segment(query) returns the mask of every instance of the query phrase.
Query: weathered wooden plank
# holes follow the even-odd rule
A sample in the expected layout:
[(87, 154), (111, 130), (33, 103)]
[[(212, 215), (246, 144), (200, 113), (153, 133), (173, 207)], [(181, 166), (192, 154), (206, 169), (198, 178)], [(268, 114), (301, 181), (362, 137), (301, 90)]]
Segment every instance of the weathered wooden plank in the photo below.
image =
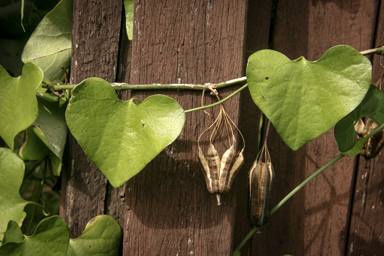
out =
[[(208, 117), (201, 111), (187, 114), (184, 130), (178, 139), (151, 162), (143, 171), (128, 182), (125, 197), (127, 209), (125, 213), (124, 238), (123, 254), (130, 255), (229, 255), (232, 249), (236, 200), (235, 189), (224, 196), (222, 205), (217, 207), (215, 196), (208, 193), (197, 155), (197, 139), (200, 133), (213, 122), (218, 112), (217, 108), (207, 111), (212, 114)], [(132, 44), (131, 83), (177, 83), (179, 78), (184, 83), (196, 83), (217, 82), (244, 76), (244, 55), (246, 12), (246, 1), (181, 1), (174, 0), (154, 2), (135, 1), (135, 19), (134, 38)], [(184, 109), (200, 106), (201, 93), (181, 91), (157, 91), (177, 99)], [(239, 102), (239, 95), (225, 104), (229, 114), (238, 124)], [(131, 96), (143, 99), (155, 92), (133, 92)], [(222, 98), (229, 94), (234, 88), (219, 91)], [(216, 101), (206, 95), (206, 104)], [(203, 144), (206, 150), (206, 137)], [(224, 148), (219, 147), (222, 154)]]
[[(367, 161), (362, 157), (360, 157), (356, 176), (356, 184), (353, 193), (353, 203), (347, 248), (347, 255), (384, 255), (384, 249), (383, 237), (384, 229), (384, 209), (383, 205), (384, 199), (384, 160), (382, 152), (375, 158)], [(375, 41), (372, 47), (376, 47), (382, 45), (384, 41), (384, 2), (380, 1), (379, 9), (377, 9), (377, 16)], [(373, 77), (372, 82), (376, 82), (383, 73), (384, 69), (380, 65), (380, 56), (373, 56)]]
[[(262, 255), (281, 255), (288, 253), (295, 255), (344, 255), (348, 231), (349, 203), (353, 179), (354, 158), (344, 158), (310, 183), (274, 214), (267, 225), (261, 229), (261, 234), (253, 236), (252, 253)], [(316, 60), (329, 48), (338, 44), (348, 44), (359, 50), (371, 48), (375, 23), (375, 10), (377, 3), (373, 1), (277, 1), (277, 9), (274, 33), (274, 48), (292, 59), (303, 56), (310, 60)], [(269, 147), (276, 174), (276, 184), (274, 194), (274, 205), (307, 177), (333, 158), (339, 153), (331, 130), (295, 152), (290, 151), (273, 131), (269, 141)]]
[[(248, 173), (257, 155), (258, 131), (259, 127), (260, 111), (252, 100), (248, 89), (241, 92), (240, 99), (239, 127), (243, 134), (246, 142), (246, 148), (244, 154), (245, 163), (237, 178), (237, 182), (234, 187), (236, 190), (236, 195), (235, 230), (233, 244), (234, 250), (245, 237), (251, 229), (248, 211)], [(246, 47), (246, 51), (255, 51), (268, 48), (268, 44), (270, 28), (271, 17), (272, 1), (256, 0), (250, 0), (248, 3), (247, 28)], [(249, 247), (248, 243), (241, 249), (242, 255), (247, 255)], [(247, 58), (250, 54), (246, 54)]]
[[(111, 1), (73, 1), (73, 28), (72, 33), (73, 37), (72, 42), (71, 83), (80, 83), (83, 79), (94, 76), (102, 78), (108, 81), (114, 81), (116, 76), (116, 70), (118, 51), (118, 46), (121, 20), (122, 2), (117, 0)], [(97, 215), (105, 213), (105, 203), (106, 197), (107, 181), (105, 177), (86, 156), (74, 138), (70, 135), (68, 141), (68, 172), (64, 173), (66, 182), (63, 183), (63, 194), (65, 205), (61, 208), (65, 209), (65, 217), (71, 232), (71, 236), (76, 237), (81, 234), (86, 224), (89, 220)]]

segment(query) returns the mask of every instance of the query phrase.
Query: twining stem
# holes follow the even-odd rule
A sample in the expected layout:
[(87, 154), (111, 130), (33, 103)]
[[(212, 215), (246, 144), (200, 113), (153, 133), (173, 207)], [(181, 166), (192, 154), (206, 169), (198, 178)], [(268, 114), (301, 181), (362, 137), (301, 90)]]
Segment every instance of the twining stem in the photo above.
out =
[(208, 105), (195, 108), (187, 110), (185, 110), (185, 113), (188, 113), (205, 109), (213, 107), (219, 105), (228, 100), (246, 88), (249, 85), (245, 84), (237, 90), (225, 98), (215, 103)]
[[(345, 155), (341, 153), (333, 159), (322, 167), (306, 179), (278, 203), (271, 211), (271, 215), (275, 212), (287, 201), (297, 192), (313, 179), (320, 174), (326, 169), (347, 155)], [(243, 245), (251, 238), (253, 234), (257, 231), (258, 227), (254, 227), (247, 235), (235, 250), (233, 253), (234, 256), (236, 252), (239, 252)], [(384, 129), (384, 123), (378, 127), (372, 132), (363, 138), (361, 140), (365, 141), (376, 134), (378, 132)]]
[(375, 54), (384, 55), (384, 46), (379, 46), (381, 47), (376, 48), (363, 51), (359, 52), (363, 55), (368, 55)]
[[(129, 90), (164, 90), (168, 89), (191, 90), (197, 90), (201, 91), (205, 89), (208, 84), (150, 84), (138, 84), (116, 83), (111, 83), (111, 85), (116, 91)], [(246, 82), (247, 79), (246, 76), (234, 79), (219, 83), (215, 84), (211, 84), (214, 89), (217, 89), (226, 87)], [(75, 84), (58, 85), (54, 84), (43, 84), (43, 87), (57, 91), (69, 89), (72, 89), (77, 85)]]

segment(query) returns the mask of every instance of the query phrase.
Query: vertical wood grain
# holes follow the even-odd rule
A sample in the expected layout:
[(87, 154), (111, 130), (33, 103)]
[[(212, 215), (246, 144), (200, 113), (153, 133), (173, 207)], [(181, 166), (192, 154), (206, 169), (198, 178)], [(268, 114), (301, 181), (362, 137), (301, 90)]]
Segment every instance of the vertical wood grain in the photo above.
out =
[[(384, 255), (384, 240), (383, 236), (384, 230), (384, 209), (383, 205), (384, 199), (384, 164), (383, 151), (376, 158), (366, 161), (363, 157), (359, 157), (359, 163), (357, 167), (356, 182), (355, 188), (353, 192), (353, 202), (348, 242), (346, 250), (346, 255)], [(378, 47), (384, 43), (384, 4), (381, 0), (377, 9), (375, 39), (371, 47)], [(380, 64), (380, 60), (381, 56), (373, 56), (372, 64), (373, 74), (372, 82), (374, 83), (381, 77), (384, 72), (384, 68)], [(383, 84), (380, 88), (384, 89)]]
[[(216, 197), (208, 193), (197, 154), (197, 138), (216, 118), (219, 108), (213, 108), (208, 116), (201, 111), (187, 114), (184, 128), (179, 138), (148, 164), (146, 168), (126, 184), (126, 206), (124, 232), (124, 254), (137, 255), (230, 255), (233, 243), (236, 203), (236, 186), (223, 198), (221, 207), (216, 205)], [(246, 1), (181, 1), (173, 0), (152, 2), (144, 1), (135, 1), (135, 10), (134, 37), (132, 42), (131, 83), (177, 83), (179, 78), (184, 83), (197, 83), (218, 82), (244, 76), (244, 56), (246, 13)], [(172, 97), (178, 101), (185, 110), (200, 106), (201, 92), (180, 91), (131, 92), (132, 96), (143, 99), (154, 93), (161, 93)], [(229, 115), (238, 123), (240, 97), (237, 96), (224, 104)], [(235, 87), (219, 91), (222, 98), (232, 92)], [(206, 93), (205, 104), (216, 101)], [(206, 149), (208, 137), (204, 137), (202, 146)], [(223, 153), (224, 148), (221, 144), (218, 149)]]
[[(328, 169), (309, 184), (276, 212), (271, 218), (269, 223), (261, 229), (261, 234), (253, 236), (252, 253), (263, 255), (282, 255), (288, 253), (294, 255), (344, 255), (347, 241), (349, 220), (349, 206), (354, 179), (355, 158), (349, 157), (343, 159)], [(318, 60), (328, 48), (340, 44), (347, 44), (359, 50), (369, 49), (372, 45), (374, 36), (377, 5), (376, 1), (321, 1), (317, 0), (307, 1), (277, 1), (277, 9), (274, 32), (273, 43), (275, 49), (285, 54), (292, 59), (304, 56), (309, 60)], [(339, 154), (332, 130), (307, 144), (295, 153), (286, 147), (277, 134), (273, 132), (269, 141), (269, 146), (272, 160), (276, 173), (276, 184), (274, 192), (274, 205), (307, 177)]]

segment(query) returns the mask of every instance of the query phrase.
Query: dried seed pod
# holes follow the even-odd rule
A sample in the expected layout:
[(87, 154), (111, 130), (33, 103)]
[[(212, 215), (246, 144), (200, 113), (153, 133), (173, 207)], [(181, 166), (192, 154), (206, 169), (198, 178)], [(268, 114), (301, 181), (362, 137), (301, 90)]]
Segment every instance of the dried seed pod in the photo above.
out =
[(258, 227), (264, 225), (268, 220), (270, 215), (270, 211), (273, 189), (273, 185), (275, 176), (269, 153), (265, 142), (259, 154), (260, 158), (257, 158), (250, 171), (249, 178), (249, 189), (250, 195), (249, 197), (250, 215), (252, 225)]
[[(218, 116), (212, 125), (211, 125), (200, 135), (198, 140), (199, 156), (200, 161), (203, 167), (203, 171), (207, 186), (209, 192), (216, 194), (218, 205), (221, 205), (221, 200), (220, 195), (229, 191), (235, 176), (241, 167), (244, 160), (242, 152), (244, 151), (245, 143), (243, 136), (237, 127), (227, 114), (222, 104), (220, 106), (220, 111)], [(221, 143), (228, 141), (229, 147), (224, 153), (220, 161), (219, 154), (214, 145), (216, 139), (222, 131), (227, 133), (227, 140), (221, 141)], [(208, 148), (207, 157), (205, 157), (199, 143), (202, 135), (212, 128), (212, 131), (210, 137), (210, 142)], [(234, 128), (238, 131), (242, 138), (243, 142), (243, 148), (238, 152), (236, 152), (236, 140), (234, 134)], [(219, 100), (220, 99), (215, 91), (208, 87)], [(203, 106), (203, 99), (202, 104)]]
[(217, 151), (213, 145), (211, 144), (208, 149), (208, 155), (207, 153), (208, 159), (208, 165), (210, 170), (210, 174), (212, 181), (212, 189), (213, 193), (218, 193), (219, 191), (219, 185), (220, 159)]
[(362, 119), (359, 119), (354, 126), (354, 128), (358, 136), (359, 137), (363, 137), (364, 129), (365, 129), (365, 125)]
[(243, 149), (242, 149), (237, 156), (229, 172), (228, 178), (227, 180), (227, 184), (225, 188), (222, 193), (227, 193), (230, 189), (235, 178), (239, 170), (240, 170), (244, 163)]
[(203, 167), (203, 171), (204, 177), (206, 181), (208, 191), (211, 193), (213, 193), (212, 186), (212, 179), (211, 179), (209, 166), (206, 158), (205, 158), (203, 153), (200, 147), (198, 147), (199, 149), (199, 159)]
[[(381, 131), (377, 133), (366, 141), (361, 152), (361, 155), (368, 159), (376, 157), (380, 151), (381, 151), (384, 146), (384, 133), (382, 129)], [(367, 136), (369, 134), (375, 130), (378, 126), (373, 120), (369, 119), (366, 125), (363, 133), (363, 137)]]
[(225, 190), (227, 186), (227, 183), (229, 175), (229, 171), (234, 159), (235, 155), (234, 145), (232, 145), (223, 155), (221, 161), (220, 169), (219, 182), (219, 193), (223, 193)]
[[(361, 151), (360, 154), (367, 159), (373, 158), (377, 156), (384, 146), (384, 131), (382, 130), (371, 137), (365, 142)], [(367, 120), (365, 125), (362, 119), (359, 119), (355, 125), (354, 127), (357, 134), (358, 139), (362, 138), (366, 136), (372, 132), (378, 127), (377, 123), (370, 119)]]

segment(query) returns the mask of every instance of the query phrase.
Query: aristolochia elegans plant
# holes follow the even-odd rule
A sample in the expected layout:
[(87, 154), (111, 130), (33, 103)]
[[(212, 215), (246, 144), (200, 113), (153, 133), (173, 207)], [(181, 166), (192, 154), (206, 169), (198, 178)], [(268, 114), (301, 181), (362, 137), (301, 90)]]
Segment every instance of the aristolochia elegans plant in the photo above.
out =
[[(262, 226), (276, 210), (307, 183), (335, 162), (346, 156), (354, 156), (361, 152), (366, 157), (375, 157), (383, 146), (384, 110), (384, 95), (379, 88), (371, 83), (371, 63), (363, 54), (375, 53), (384, 54), (383, 47), (361, 53), (349, 46), (343, 45), (332, 47), (317, 61), (308, 61), (303, 57), (293, 60), (278, 52), (271, 50), (258, 51), (249, 57), (246, 76), (217, 84), (191, 86), (187, 84), (137, 85), (110, 83), (99, 78), (89, 78), (76, 85), (61, 84), (69, 67), (71, 52), (71, 22), (72, 0), (62, 0), (42, 21), (31, 36), (24, 49), (22, 59), (25, 64), (20, 77), (14, 78), (0, 65), (0, 136), (9, 148), (0, 148), (0, 238), (2, 243), (0, 254), (24, 253), (31, 247), (43, 241), (47, 246), (36, 253), (49, 255), (58, 250), (65, 255), (95, 254), (102, 248), (110, 250), (111, 255), (118, 253), (121, 237), (120, 227), (114, 219), (108, 216), (98, 216), (87, 225), (82, 236), (75, 240), (69, 239), (69, 231), (64, 220), (57, 216), (44, 219), (36, 228), (33, 236), (24, 235), (20, 228), (26, 216), (25, 206), (32, 203), (21, 198), (19, 191), (28, 161), (38, 163), (29, 170), (38, 169), (44, 185), (48, 178), (54, 182), (61, 173), (63, 155), (68, 128), (84, 151), (106, 177), (113, 187), (119, 187), (137, 174), (166, 147), (176, 140), (183, 128), (189, 113), (216, 106), (221, 109), (214, 122), (197, 139), (202, 172), (209, 192), (217, 196), (219, 206), (221, 194), (230, 193), (231, 186), (244, 161), (243, 153), (246, 143), (241, 132), (226, 111), (222, 103), (248, 87), (254, 102), (273, 125), (286, 144), (293, 150), (297, 150), (308, 142), (335, 127), (335, 136), (341, 153), (302, 183), (273, 208), (270, 203), (273, 189), (274, 173), (266, 139), (249, 173), (251, 221), (254, 228), (235, 251), (233, 255), (240, 255), (239, 250), (252, 234)], [(153, 95), (142, 101), (135, 99), (122, 101), (117, 98), (116, 91), (129, 89), (181, 89), (202, 90), (209, 89), (218, 100), (215, 104), (184, 110), (175, 99), (162, 95)], [(123, 1), (127, 14), (127, 27), (130, 38), (133, 21), (133, 1)], [(224, 99), (220, 99), (216, 89), (247, 83)], [(17, 148), (15, 139), (23, 131), (25, 139), (21, 149)], [(223, 144), (227, 149), (221, 157), (216, 149), (217, 144)], [(209, 142), (208, 148), (204, 149), (199, 145), (204, 135)], [(52, 28), (59, 29), (59, 36), (51, 37)], [(105, 237), (113, 241), (107, 245)], [(39, 198), (34, 204), (40, 203)]]

